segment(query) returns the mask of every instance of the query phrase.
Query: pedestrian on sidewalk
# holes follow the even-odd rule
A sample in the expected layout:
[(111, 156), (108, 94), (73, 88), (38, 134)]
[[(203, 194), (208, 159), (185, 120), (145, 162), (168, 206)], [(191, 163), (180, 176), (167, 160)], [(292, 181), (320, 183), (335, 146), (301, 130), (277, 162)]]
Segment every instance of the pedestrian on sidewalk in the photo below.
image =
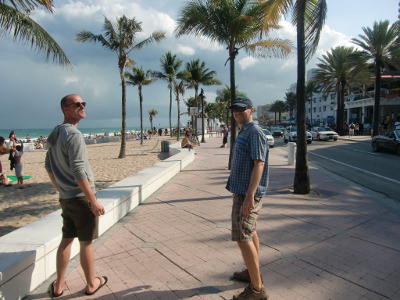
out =
[(51, 298), (62, 297), (65, 281), (65, 276), (71, 253), (71, 248), (74, 238), (78, 237), (80, 245), (80, 256), (81, 264), (87, 283), (85, 295), (93, 295), (108, 282), (107, 276), (95, 277), (94, 254), (92, 242), (97, 236), (98, 216), (103, 215), (105, 211), (103, 205), (96, 199), (94, 180), (88, 160), (85, 142), (82, 134), (77, 128), (80, 120), (86, 117), (85, 110), (86, 103), (78, 95), (72, 94), (61, 99), (61, 108), (64, 115), (64, 122), (54, 128), (47, 140), (49, 148), (46, 154), (45, 167), (52, 182), (57, 189), (59, 193), (63, 221), (62, 234), (62, 239), (57, 252), (56, 262), (57, 268), (57, 279), (50, 284), (49, 291)]
[(228, 128), (224, 125), (222, 125), (222, 134), (223, 138), (222, 145), (221, 144), (220, 148), (225, 148), (228, 140)]
[(234, 278), (250, 283), (243, 292), (233, 297), (233, 299), (241, 300), (252, 299), (268, 299), (268, 295), (264, 286), (260, 270), (259, 258), (260, 248), (259, 239), (256, 230), (257, 220), (259, 212), (262, 206), (262, 197), (266, 194), (268, 185), (268, 146), (266, 137), (261, 128), (253, 122), (252, 115), (254, 111), (253, 105), (250, 99), (246, 98), (236, 98), (230, 107), (233, 115), (239, 127), (240, 131), (233, 147), (233, 154), (231, 162), (231, 170), (226, 189), (233, 193), (232, 220), (232, 240), (237, 242), (240, 249), (246, 267), (243, 271), (234, 273)]

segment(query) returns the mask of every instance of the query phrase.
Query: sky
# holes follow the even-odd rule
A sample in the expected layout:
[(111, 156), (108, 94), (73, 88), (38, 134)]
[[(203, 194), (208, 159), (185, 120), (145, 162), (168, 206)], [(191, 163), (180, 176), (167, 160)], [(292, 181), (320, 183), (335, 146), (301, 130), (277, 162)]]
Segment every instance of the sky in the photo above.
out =
[[(86, 29), (96, 34), (105, 34), (102, 30), (105, 17), (113, 22), (124, 14), (129, 18), (133, 18), (142, 23), (143, 32), (137, 36), (137, 41), (147, 38), (152, 32), (160, 30), (166, 32), (166, 39), (158, 43), (151, 44), (142, 50), (131, 53), (131, 58), (145, 70), (160, 70), (160, 58), (169, 50), (185, 63), (197, 59), (205, 62), (207, 68), (216, 71), (216, 76), (223, 84), (219, 86), (211, 86), (203, 87), (207, 102), (215, 102), (217, 90), (229, 84), (229, 64), (225, 65), (228, 55), (224, 46), (209, 43), (206, 39), (187, 36), (176, 38), (174, 34), (180, 10), (187, 1), (177, 0), (54, 0), (55, 14), (50, 14), (42, 10), (35, 11), (31, 17), (43, 27), (57, 41), (73, 65), (72, 69), (65, 68), (46, 60), (42, 54), (38, 53), (28, 45), (15, 41), (8, 35), (0, 35), (0, 129), (43, 128), (51, 128), (64, 121), (59, 106), (60, 99), (67, 94), (75, 93), (80, 95), (87, 104), (86, 110), (87, 118), (81, 121), (79, 126), (100, 128), (121, 127), (121, 88), (116, 54), (95, 43), (76, 43), (75, 38), (78, 31)], [(328, 12), (317, 51), (308, 64), (307, 69), (313, 68), (321, 57), (334, 47), (342, 45), (353, 46), (349, 40), (363, 33), (362, 27), (372, 27), (374, 21), (388, 20), (392, 23), (398, 20), (399, 0), (327, 0)], [(236, 82), (239, 90), (245, 93), (253, 102), (254, 106), (271, 103), (276, 100), (283, 100), (290, 85), (296, 82), (296, 69), (297, 65), (295, 51), (288, 59), (260, 58), (253, 58), (240, 51), (236, 59)], [(165, 81), (157, 80), (153, 84), (143, 87), (143, 112), (144, 126), (149, 128), (148, 110), (155, 108), (159, 113), (155, 117), (153, 125), (157, 127), (167, 127), (169, 123), (169, 90)], [(139, 98), (136, 86), (127, 86), (127, 127), (139, 128)], [(295, 29), (287, 21), (281, 20), (282, 29), (272, 34), (295, 42), (296, 34)], [(172, 124), (177, 122), (177, 101), (173, 101)], [(185, 99), (194, 96), (194, 89), (185, 92)], [(186, 106), (181, 100), (181, 111), (186, 111)], [(182, 114), (181, 119), (184, 124), (188, 117)]]

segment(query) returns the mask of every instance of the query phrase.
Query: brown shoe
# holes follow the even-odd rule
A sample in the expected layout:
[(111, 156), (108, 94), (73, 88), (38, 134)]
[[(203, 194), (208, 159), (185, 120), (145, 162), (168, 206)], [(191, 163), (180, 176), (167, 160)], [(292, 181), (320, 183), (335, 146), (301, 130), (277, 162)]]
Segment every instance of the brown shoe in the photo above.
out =
[(255, 291), (252, 285), (250, 283), (245, 289), (244, 291), (237, 295), (234, 295), (233, 298), (235, 300), (268, 300), (268, 294), (266, 291), (265, 287), (263, 285), (260, 291)]
[[(238, 271), (234, 272), (233, 277), (235, 279), (241, 281), (250, 283), (251, 281), (251, 279), (249, 273), (247, 269), (243, 269), (242, 271)], [(261, 274), (260, 273), (261, 281), (263, 284), (263, 279)]]
[(233, 278), (237, 280), (246, 282), (250, 283), (251, 281), (251, 279), (249, 273), (247, 269), (243, 269), (242, 271), (238, 271), (234, 272), (233, 277)]

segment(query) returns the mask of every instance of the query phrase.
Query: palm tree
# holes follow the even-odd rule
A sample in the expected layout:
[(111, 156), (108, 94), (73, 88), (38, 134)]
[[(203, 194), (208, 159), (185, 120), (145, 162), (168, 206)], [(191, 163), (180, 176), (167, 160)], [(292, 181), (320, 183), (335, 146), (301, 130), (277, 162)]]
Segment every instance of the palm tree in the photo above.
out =
[(152, 131), (154, 127), (153, 126), (153, 121), (154, 117), (158, 114), (158, 111), (157, 110), (153, 108), (154, 109), (148, 110), (150, 124)]
[(130, 67), (131, 72), (127, 71), (126, 71), (124, 75), (126, 79), (126, 84), (136, 86), (138, 87), (139, 100), (140, 108), (140, 133), (141, 140), (140, 142), (142, 146), (143, 142), (143, 116), (142, 109), (143, 97), (142, 90), (143, 86), (148, 85), (155, 81), (157, 79), (149, 77), (152, 73), (151, 69), (146, 71), (146, 72), (141, 68), (143, 67), (136, 67), (132, 66), (134, 67)]
[(363, 49), (361, 56), (362, 56), (373, 64), (375, 73), (375, 100), (373, 114), (373, 136), (377, 135), (378, 131), (380, 108), (380, 99), (381, 77), (383, 67), (394, 65), (398, 67), (400, 66), (400, 21), (395, 22), (391, 27), (388, 20), (385, 21), (375, 22), (372, 29), (363, 27), (364, 35), (359, 35), (359, 38), (353, 38), (352, 42)]
[(281, 100), (276, 100), (271, 104), (270, 111), (275, 113), (275, 124), (276, 122), (276, 113), (278, 113), (279, 119), (279, 123), (281, 123), (281, 116), (282, 112), (286, 112), (288, 110), (288, 106), (286, 102)]
[(172, 53), (168, 51), (166, 54), (161, 57), (161, 66), (162, 72), (155, 72), (154, 75), (159, 78), (168, 81), (168, 87), (170, 91), (169, 119), (170, 135), (172, 138), (172, 92), (174, 88), (174, 84), (179, 69), (182, 64), (182, 60), (178, 59), (176, 55), (172, 55)]
[[(0, 1), (0, 26), (3, 33), (9, 33), (13, 35), (15, 40), (19, 40), (28, 44), (38, 52), (45, 55), (47, 61), (52, 55), (53, 61), (63, 66), (72, 67), (71, 63), (61, 48), (57, 43), (40, 25), (30, 18), (30, 11), (38, 7), (42, 7), (51, 13), (53, 12), (52, 0), (24, 0), (14, 1), (11, 0), (7, 1)], [(10, 5), (5, 4), (9, 1)]]
[(321, 91), (321, 89), (318, 83), (313, 79), (310, 79), (306, 84), (306, 101), (310, 103), (310, 126), (313, 126), (313, 117), (312, 112), (313, 106), (312, 108), (313, 98), (313, 94)]
[(305, 77), (306, 63), (316, 51), (318, 44), (322, 27), (325, 21), (327, 8), (326, 0), (269, 0), (264, 2), (267, 18), (276, 22), (283, 16), (291, 12), (293, 25), (295, 25), (297, 30), (297, 86), (296, 90), (297, 100), (297, 142), (296, 163), (294, 183), (294, 193), (299, 194), (309, 194), (310, 190), (310, 184), (306, 138), (306, 134), (305, 83)]
[[(198, 94), (198, 90), (201, 85), (207, 86), (214, 85), (220, 85), (221, 83), (219, 80), (214, 78), (216, 71), (210, 71), (205, 65), (205, 61), (199, 62), (201, 60), (197, 59), (186, 63), (185, 68), (186, 73), (185, 76), (185, 80), (188, 84), (188, 88), (194, 88), (195, 92), (195, 106), (199, 108)], [(194, 127), (197, 135), (197, 115), (195, 121), (195, 125)]]
[[(266, 34), (272, 29), (278, 28), (277, 22), (270, 22), (264, 9), (264, 5), (261, 1), (243, 0), (191, 0), (186, 3), (179, 13), (178, 24), (176, 31), (176, 36), (181, 36), (185, 34), (192, 34), (196, 36), (204, 36), (228, 49), (228, 57), (227, 62), (230, 61), (230, 74), (231, 102), (236, 98), (235, 91), (235, 59), (241, 49), (243, 49), (249, 54), (260, 57), (268, 57), (272, 55), (278, 57), (286, 57), (290, 52), (292, 47), (290, 41), (277, 39), (262, 40), (261, 37)], [(235, 121), (232, 115), (231, 120), (231, 148), (230, 159), (232, 156), (232, 146), (236, 138), (236, 128)]]
[(135, 18), (129, 20), (125, 15), (117, 19), (117, 23), (115, 25), (105, 17), (103, 29), (106, 35), (96, 35), (87, 30), (83, 30), (77, 33), (76, 41), (81, 42), (100, 42), (103, 47), (116, 53), (118, 60), (118, 65), (122, 89), (122, 118), (121, 133), (122, 135), (120, 152), (118, 158), (125, 158), (126, 142), (126, 85), (124, 73), (125, 67), (133, 62), (128, 56), (131, 51), (136, 50), (140, 50), (145, 46), (155, 41), (158, 42), (165, 38), (165, 32), (155, 31), (148, 38), (136, 43), (136, 35), (142, 32), (141, 23), (136, 21)]
[(181, 94), (183, 98), (185, 91), (185, 87), (184, 80), (181, 80), (179, 83), (175, 81), (174, 84), (174, 92), (176, 97), (177, 105), (177, 141), (179, 141), (180, 137), (180, 99), (179, 95)]
[[(220, 120), (223, 120), (228, 127), (229, 121), (229, 114), (230, 112), (229, 107), (230, 105), (232, 92), (230, 87), (228, 85), (224, 85), (226, 86), (217, 90), (217, 96), (215, 100), (217, 104), (221, 105), (221, 112), (226, 112), (226, 115), (225, 120), (223, 115), (222, 114)], [(238, 97), (246, 97), (246, 93), (239, 91), (237, 85), (235, 88), (234, 94)]]
[(344, 122), (344, 104), (345, 92), (350, 82), (354, 80), (359, 70), (354, 62), (355, 62), (354, 58), (357, 52), (353, 47), (338, 46), (326, 54), (321, 57), (323, 58), (318, 60), (321, 62), (317, 64), (318, 67), (315, 72), (314, 81), (322, 86), (323, 91), (328, 92), (334, 90), (337, 92), (337, 130), (340, 135), (345, 135), (343, 126)]
[(296, 107), (297, 97), (295, 93), (293, 92), (289, 92), (285, 93), (285, 101), (287, 105), (290, 115), (290, 120), (293, 120), (294, 111)]

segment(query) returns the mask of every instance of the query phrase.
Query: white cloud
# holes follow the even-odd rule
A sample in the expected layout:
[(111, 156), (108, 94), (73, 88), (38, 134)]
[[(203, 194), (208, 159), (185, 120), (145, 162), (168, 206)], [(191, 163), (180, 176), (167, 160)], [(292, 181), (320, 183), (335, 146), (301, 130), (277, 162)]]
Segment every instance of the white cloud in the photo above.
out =
[(175, 51), (178, 53), (190, 56), (193, 56), (196, 52), (194, 48), (192, 47), (186, 46), (181, 44), (177, 44)]
[(258, 60), (252, 57), (249, 57), (249, 56), (239, 60), (238, 62), (241, 69), (242, 70), (244, 70), (254, 65), (258, 62)]

